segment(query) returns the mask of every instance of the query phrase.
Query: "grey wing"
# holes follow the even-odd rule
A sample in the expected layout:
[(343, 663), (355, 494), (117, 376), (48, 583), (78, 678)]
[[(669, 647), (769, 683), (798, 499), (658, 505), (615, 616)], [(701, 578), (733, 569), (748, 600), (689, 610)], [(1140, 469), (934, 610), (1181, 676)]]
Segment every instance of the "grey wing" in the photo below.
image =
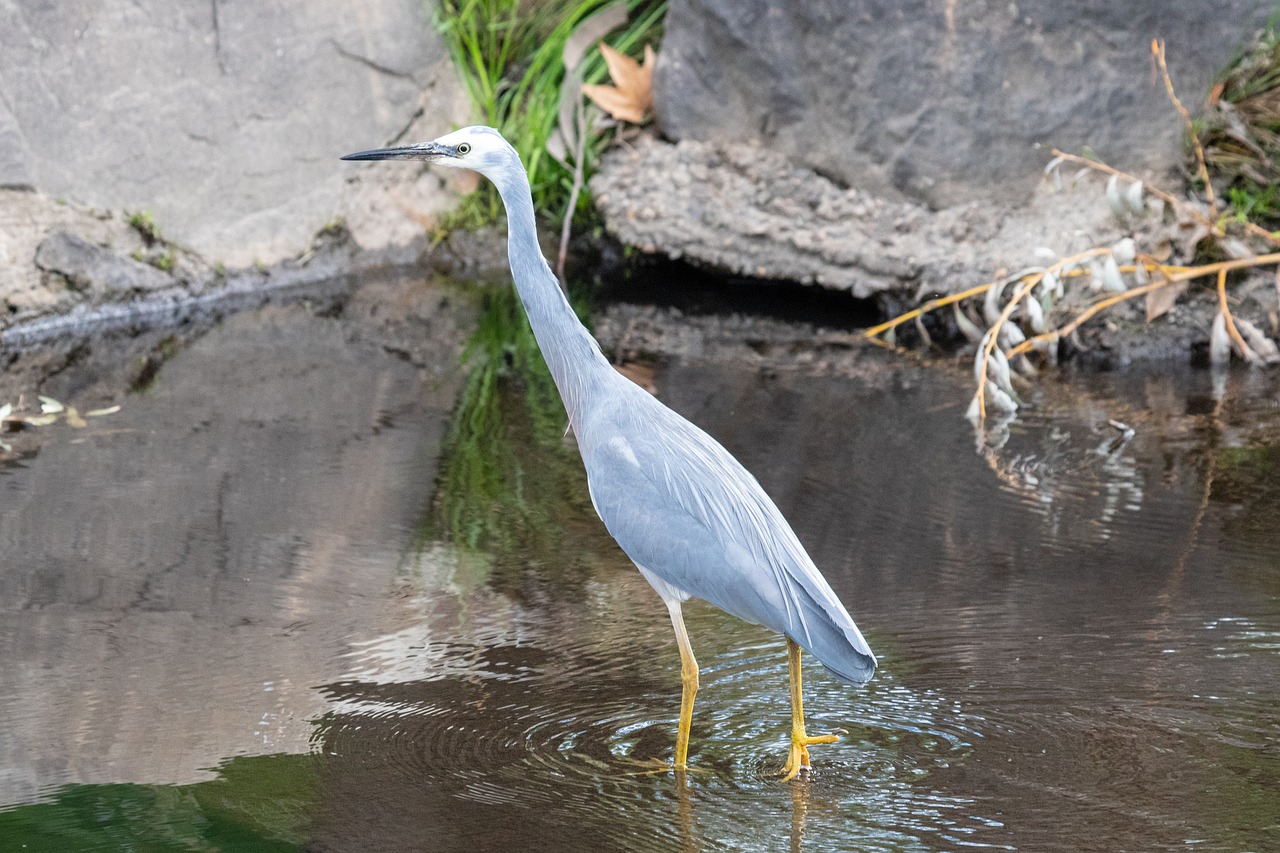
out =
[(708, 434), (666, 408), (646, 410), (643, 420), (611, 425), (600, 443), (584, 442), (582, 448), (593, 502), (606, 527), (634, 562), (684, 594), (705, 600), (738, 617), (786, 634), (815, 656), (838, 677), (854, 683), (866, 682), (875, 670), (875, 658), (849, 614), (814, 565), (778, 509), (751, 474)]

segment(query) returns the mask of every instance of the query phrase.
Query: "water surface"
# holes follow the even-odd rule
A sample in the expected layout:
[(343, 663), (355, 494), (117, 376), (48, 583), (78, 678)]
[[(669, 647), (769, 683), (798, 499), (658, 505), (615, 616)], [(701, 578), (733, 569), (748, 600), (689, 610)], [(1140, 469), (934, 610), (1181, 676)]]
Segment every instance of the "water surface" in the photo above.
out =
[[(56, 424), (0, 475), (0, 847), (37, 850), (960, 850), (1266, 850), (1280, 848), (1280, 387), (1271, 374), (1161, 371), (1047, 379), (1018, 420), (979, 446), (962, 416), (968, 401), (964, 374), (886, 362), (859, 379), (751, 369), (710, 359), (659, 363), (653, 377), (660, 397), (722, 439), (769, 489), (881, 658), (881, 671), (865, 689), (842, 686), (811, 665), (806, 680), (810, 732), (844, 731), (840, 743), (813, 749), (814, 771), (792, 785), (777, 782), (788, 737), (785, 650), (780, 638), (697, 604), (685, 611), (702, 670), (687, 782), (652, 768), (671, 754), (679, 696), (679, 660), (664, 607), (591, 516), (570, 448), (515, 418), (498, 517), (519, 519), (501, 535), (459, 540), (436, 482), (458, 483), (453, 408), (464, 379), (454, 365), (463, 333), (434, 309), (458, 295), (410, 281), (326, 303), (277, 306), (233, 317), (173, 349), (137, 392), (111, 391), (112, 371), (83, 358), (44, 385), (86, 408), (116, 397), (124, 410), (78, 431)], [(534, 385), (499, 371), (497, 408), (515, 411)], [(1135, 429), (1126, 442), (1108, 418)]]

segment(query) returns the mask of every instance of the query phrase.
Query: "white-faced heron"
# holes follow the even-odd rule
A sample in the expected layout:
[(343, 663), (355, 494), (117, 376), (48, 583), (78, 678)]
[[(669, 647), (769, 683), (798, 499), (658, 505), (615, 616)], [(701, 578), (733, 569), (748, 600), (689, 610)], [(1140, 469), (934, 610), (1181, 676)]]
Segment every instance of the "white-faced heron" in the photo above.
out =
[(682, 617), (682, 603), (692, 597), (703, 599), (735, 616), (784, 634), (787, 638), (792, 710), (791, 746), (783, 774), (789, 780), (809, 765), (808, 746), (836, 741), (836, 735), (808, 736), (802, 710), (800, 649), (810, 652), (839, 679), (858, 684), (868, 681), (876, 668), (875, 658), (852, 618), (807, 554), (786, 520), (752, 475), (720, 443), (615, 370), (571, 308), (539, 247), (529, 182), (516, 150), (493, 128), (477, 126), (457, 130), (431, 142), (353, 153), (344, 160), (420, 160), (479, 172), (496, 184), (508, 215), (509, 260), (517, 291), (566, 409), (585, 466), (592, 503), (606, 527), (664, 601), (672, 619), (681, 656), (683, 690), (674, 765), (680, 772), (686, 768), (692, 708), (699, 681), (698, 669)]

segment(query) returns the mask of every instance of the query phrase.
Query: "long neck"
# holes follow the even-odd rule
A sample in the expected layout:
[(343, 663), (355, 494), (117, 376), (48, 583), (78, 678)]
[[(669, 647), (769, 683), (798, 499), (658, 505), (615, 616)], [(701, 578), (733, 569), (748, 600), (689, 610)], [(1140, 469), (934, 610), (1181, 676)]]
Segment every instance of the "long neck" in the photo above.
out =
[(498, 186), (507, 211), (509, 260), (518, 294), (525, 309), (543, 357), (547, 364), (572, 422), (576, 422), (593, 384), (603, 375), (601, 371), (613, 372), (597, 343), (578, 319), (543, 256), (537, 238), (535, 217), (527, 180), (521, 168), (515, 179), (504, 182)]

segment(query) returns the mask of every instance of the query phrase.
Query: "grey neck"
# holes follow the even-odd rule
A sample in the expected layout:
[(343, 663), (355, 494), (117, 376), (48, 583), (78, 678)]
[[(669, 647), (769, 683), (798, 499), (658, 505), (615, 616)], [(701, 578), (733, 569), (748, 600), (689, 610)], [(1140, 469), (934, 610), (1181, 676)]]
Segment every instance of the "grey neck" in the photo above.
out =
[(530, 192), (525, 179), (499, 187), (507, 212), (509, 259), (516, 287), (543, 356), (550, 370), (570, 418), (575, 427), (591, 386), (614, 372), (596, 342), (577, 317), (560, 287), (559, 282), (543, 257), (537, 238), (536, 223)]

